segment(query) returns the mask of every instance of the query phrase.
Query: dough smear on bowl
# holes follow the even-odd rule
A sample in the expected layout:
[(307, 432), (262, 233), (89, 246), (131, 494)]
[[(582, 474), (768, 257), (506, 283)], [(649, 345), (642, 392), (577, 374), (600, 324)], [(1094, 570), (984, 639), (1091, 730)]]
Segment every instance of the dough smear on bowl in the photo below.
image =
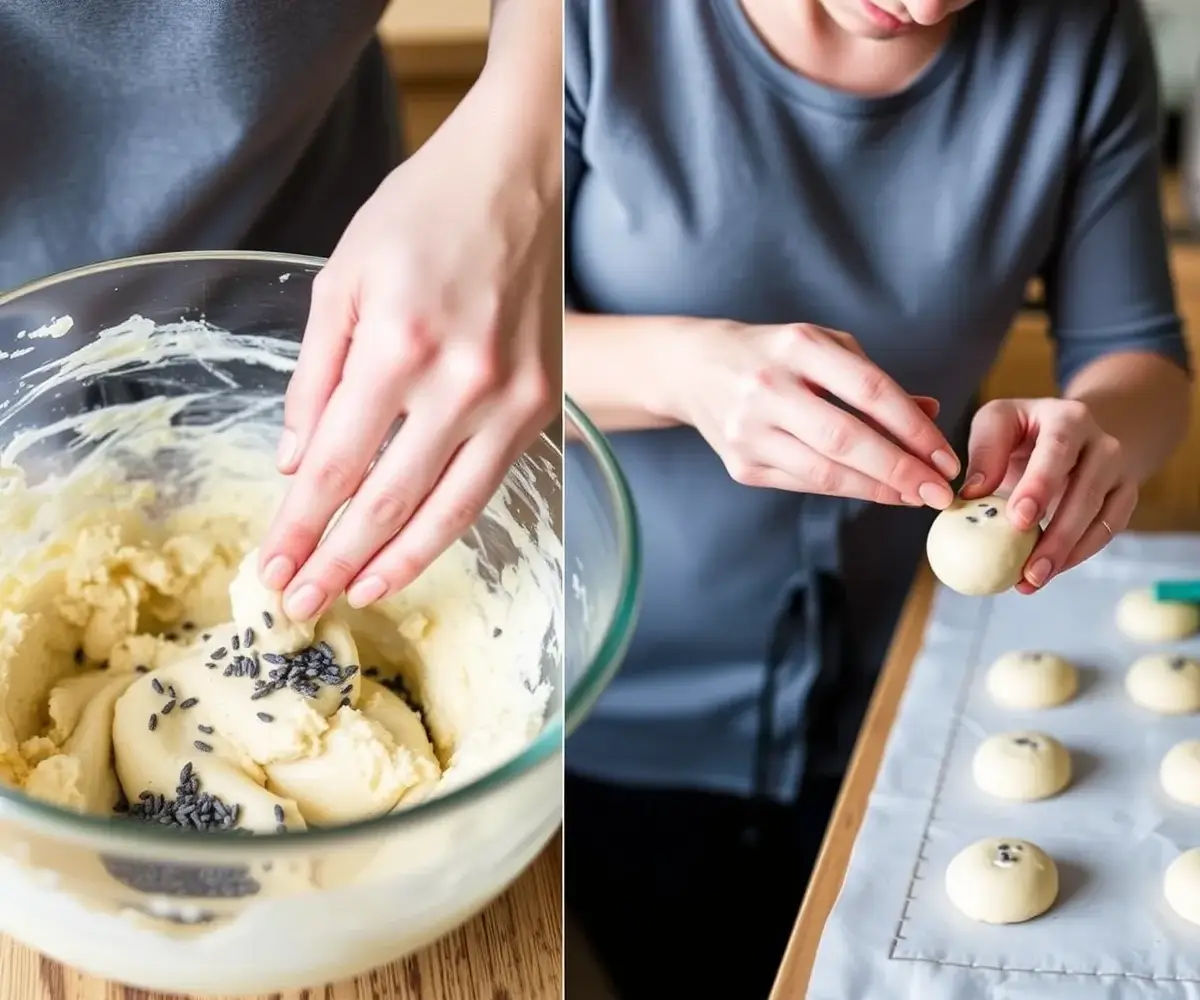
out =
[(957, 499), (936, 517), (927, 536), (926, 551), (931, 569), (943, 584), (964, 595), (975, 596), (997, 594), (1009, 589), (1021, 580), (1023, 568), (1042, 533), (1038, 525), (1025, 530), (1017, 529), (1008, 518), (1005, 499), (994, 495), (974, 500)]

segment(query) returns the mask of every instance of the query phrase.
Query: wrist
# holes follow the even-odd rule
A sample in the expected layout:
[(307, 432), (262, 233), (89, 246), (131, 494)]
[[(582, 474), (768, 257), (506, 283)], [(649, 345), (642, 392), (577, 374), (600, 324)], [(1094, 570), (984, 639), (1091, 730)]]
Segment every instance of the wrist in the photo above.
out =
[(705, 381), (703, 370), (713, 334), (729, 327), (727, 322), (685, 317), (662, 317), (654, 320), (644, 343), (646, 363), (641, 369), (649, 375), (643, 391), (643, 405), (653, 416), (668, 423), (695, 426), (695, 400), (698, 392), (702, 392)]
[(561, 4), (556, 0), (500, 0), (494, 4), (487, 54), (482, 71), (459, 107), (476, 142), (490, 159), (498, 159), (530, 178), (545, 201), (552, 201), (562, 193), (562, 49)]

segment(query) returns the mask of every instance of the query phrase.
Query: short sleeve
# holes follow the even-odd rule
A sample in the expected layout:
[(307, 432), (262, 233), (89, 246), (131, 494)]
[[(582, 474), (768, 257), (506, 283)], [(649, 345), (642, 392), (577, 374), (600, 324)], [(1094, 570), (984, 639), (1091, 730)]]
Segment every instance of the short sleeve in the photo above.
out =
[[(564, 214), (567, 248), (571, 243), (570, 238), (574, 201), (586, 169), (583, 151), (583, 138), (591, 74), (589, 43), (589, 0), (566, 0), (564, 7)], [(570, 308), (573, 301), (570, 258), (568, 250), (566, 273), (566, 304)]]
[(1162, 355), (1190, 370), (1190, 362), (1175, 301), (1162, 214), (1160, 183), (1160, 116), (1157, 67), (1145, 15), (1138, 0), (1112, 0), (1108, 22), (1098, 40), (1092, 91), (1079, 123), (1078, 155), (1068, 188), (1063, 227), (1058, 244), (1043, 273), (1060, 386), (1065, 386), (1078, 371), (1099, 357), (1116, 352), (1138, 352)]

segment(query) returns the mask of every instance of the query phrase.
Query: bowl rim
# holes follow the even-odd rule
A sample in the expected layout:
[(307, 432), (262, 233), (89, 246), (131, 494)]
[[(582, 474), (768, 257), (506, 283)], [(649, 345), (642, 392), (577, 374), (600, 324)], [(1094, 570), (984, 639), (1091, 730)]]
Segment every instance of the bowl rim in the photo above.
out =
[[(97, 839), (111, 844), (184, 851), (193, 856), (234, 856), (238, 859), (351, 841), (418, 826), (453, 811), (511, 783), (562, 752), (567, 697), (543, 725), (541, 730), (519, 753), (463, 784), (403, 810), (339, 826), (248, 837), (244, 832), (214, 831), (199, 834), (131, 822), (120, 818), (77, 812), (31, 797), (0, 781), (0, 821), (23, 823), (67, 839)], [(141, 255), (98, 262), (34, 280), (0, 295), (0, 307), (22, 297), (74, 279), (125, 268), (209, 260), (237, 260), (322, 268), (326, 258), (269, 252), (212, 250)], [(543, 432), (541, 437), (563, 456), (563, 446)], [(613, 460), (608, 452), (600, 465)]]
[[(622, 568), (617, 605), (606, 627), (597, 651), (582, 678), (567, 694), (565, 736), (569, 736), (581, 724), (616, 672), (630, 643), (640, 608), (643, 558), (641, 530), (631, 489), (605, 436), (600, 432), (568, 394), (564, 394), (564, 416), (576, 429), (599, 466), (602, 478), (617, 511), (617, 543)], [(564, 504), (569, 501), (564, 490)]]

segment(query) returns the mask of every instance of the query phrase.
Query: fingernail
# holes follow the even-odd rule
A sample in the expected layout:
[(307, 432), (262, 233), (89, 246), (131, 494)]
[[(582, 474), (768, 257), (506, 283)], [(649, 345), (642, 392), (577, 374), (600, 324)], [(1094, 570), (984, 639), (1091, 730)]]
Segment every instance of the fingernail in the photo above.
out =
[(384, 580), (377, 576), (369, 576), (354, 583), (347, 592), (347, 601), (353, 608), (362, 608), (374, 603), (382, 598), (388, 589)]
[(924, 506), (923, 502), (920, 498), (915, 496), (902, 494), (901, 498), (903, 503), (908, 505), (917, 507)]
[(937, 470), (950, 479), (957, 475), (960, 468), (960, 464), (957, 458), (950, 452), (944, 449), (939, 449), (933, 453), (932, 458), (933, 463)]
[(277, 455), (277, 464), (281, 471), (290, 468), (295, 456), (297, 441), (296, 435), (290, 430), (284, 429), (279, 440)]
[(1026, 574), (1026, 579), (1035, 586), (1042, 586), (1047, 582), (1052, 571), (1052, 566), (1050, 560), (1044, 557), (1037, 560), (1028, 570)]
[(272, 558), (266, 566), (262, 575), (263, 583), (269, 588), (276, 591), (282, 590), (290, 581), (295, 572), (295, 566), (288, 557), (280, 555)]
[(1038, 507), (1035, 501), (1030, 498), (1023, 498), (1014, 507), (1014, 512), (1017, 520), (1021, 525), (1030, 526), (1036, 521), (1038, 514)]
[(307, 622), (317, 615), (325, 601), (325, 594), (316, 584), (306, 583), (301, 586), (284, 600), (284, 609), (288, 616), (296, 621)]
[(918, 494), (924, 503), (939, 509), (946, 507), (953, 501), (953, 495), (948, 486), (936, 483), (923, 483), (918, 490)]
[(972, 490), (981, 486), (985, 478), (983, 472), (972, 472), (967, 477), (963, 485), (963, 490)]

